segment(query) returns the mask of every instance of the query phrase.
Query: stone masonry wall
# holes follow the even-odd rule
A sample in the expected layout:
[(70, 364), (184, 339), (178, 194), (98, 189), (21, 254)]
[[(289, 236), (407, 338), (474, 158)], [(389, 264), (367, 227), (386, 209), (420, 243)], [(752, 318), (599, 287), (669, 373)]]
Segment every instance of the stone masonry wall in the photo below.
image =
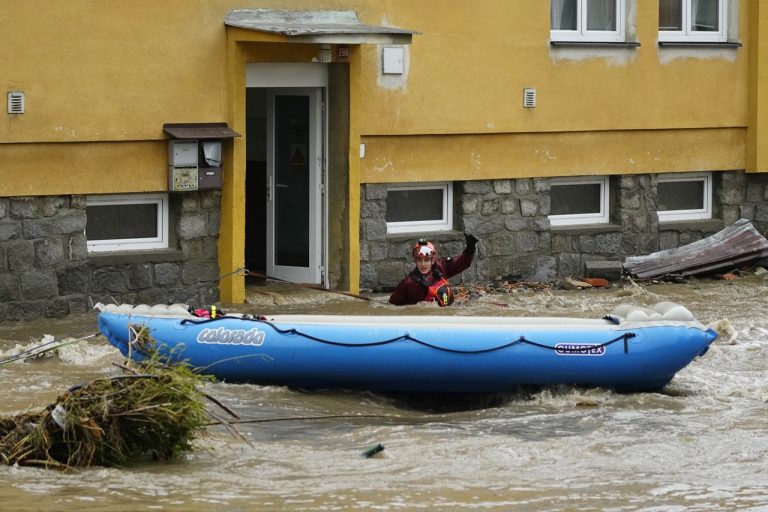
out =
[(749, 174), (739, 171), (713, 173), (713, 220), (659, 224), (656, 195), (657, 176), (648, 174), (610, 177), (610, 225), (551, 227), (548, 218), (550, 211), (550, 180), (545, 178), (466, 181), (454, 183), (455, 231), (417, 234), (407, 236), (386, 234), (386, 184), (361, 185), (361, 288), (378, 291), (392, 289), (413, 267), (410, 251), (416, 238), (425, 237), (435, 242), (441, 255), (457, 254), (464, 248), (463, 232), (474, 233), (480, 240), (474, 265), (451, 281), (490, 282), (500, 279), (520, 279), (546, 281), (584, 275), (587, 262), (623, 262), (626, 257), (640, 255), (687, 244), (710, 235), (741, 218), (747, 218), (763, 234), (768, 227), (768, 176)]
[(217, 258), (220, 212), (220, 191), (171, 195), (171, 250), (88, 254), (86, 242), (86, 196), (16, 197), (0, 199), (0, 320), (27, 320), (43, 317), (55, 318), (89, 310), (94, 302), (143, 303), (183, 302), (204, 304), (218, 301), (218, 262)]

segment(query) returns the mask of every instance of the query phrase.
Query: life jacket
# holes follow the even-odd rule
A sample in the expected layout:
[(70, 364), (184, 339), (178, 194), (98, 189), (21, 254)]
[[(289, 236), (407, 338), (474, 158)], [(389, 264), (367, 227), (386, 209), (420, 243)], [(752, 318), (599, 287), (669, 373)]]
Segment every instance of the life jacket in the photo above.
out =
[(207, 319), (214, 319), (218, 316), (225, 315), (225, 312), (222, 310), (217, 310), (216, 305), (212, 305), (208, 307), (204, 307), (196, 308), (192, 306), (188, 307), (188, 311), (194, 316)]
[(438, 281), (434, 282), (428, 289), (428, 300), (437, 302), (440, 307), (450, 306), (454, 301), (454, 296), (448, 280), (442, 277)]
[(432, 268), (432, 284), (416, 269), (411, 274), (415, 281), (422, 285), (426, 290), (426, 296), (424, 300), (428, 302), (434, 301), (441, 307), (450, 306), (454, 301), (454, 296), (449, 282), (440, 272), (437, 268)]

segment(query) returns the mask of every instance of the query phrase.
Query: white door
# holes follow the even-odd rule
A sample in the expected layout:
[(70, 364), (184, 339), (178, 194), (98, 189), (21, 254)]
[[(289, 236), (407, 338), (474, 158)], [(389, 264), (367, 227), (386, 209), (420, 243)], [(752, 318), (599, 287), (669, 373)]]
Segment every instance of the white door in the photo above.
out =
[(276, 278), (294, 282), (320, 284), (322, 279), (322, 197), (323, 143), (322, 88), (286, 88), (269, 90), (267, 106), (268, 129), (267, 136), (267, 274)]

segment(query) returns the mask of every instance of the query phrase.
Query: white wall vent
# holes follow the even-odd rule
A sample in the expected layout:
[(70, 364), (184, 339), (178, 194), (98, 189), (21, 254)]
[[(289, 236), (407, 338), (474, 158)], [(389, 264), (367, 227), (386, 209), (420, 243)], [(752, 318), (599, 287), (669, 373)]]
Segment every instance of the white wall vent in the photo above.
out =
[(524, 88), (523, 97), (523, 106), (526, 108), (536, 108), (536, 88)]
[(9, 91), (7, 96), (8, 100), (8, 114), (23, 114), (25, 109), (25, 99), (23, 91)]

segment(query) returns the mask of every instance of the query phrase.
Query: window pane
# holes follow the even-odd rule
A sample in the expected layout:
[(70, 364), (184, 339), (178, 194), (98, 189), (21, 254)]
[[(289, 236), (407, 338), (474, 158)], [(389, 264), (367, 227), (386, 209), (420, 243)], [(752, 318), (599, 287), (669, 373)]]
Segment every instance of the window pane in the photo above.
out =
[(616, 0), (587, 0), (587, 30), (612, 31), (616, 31)]
[(659, 181), (657, 188), (658, 204), (659, 211), (682, 210), (700, 210), (704, 208), (704, 181), (675, 181), (663, 182)]
[(577, 0), (551, 0), (551, 30), (577, 30)]
[(719, 0), (691, 0), (691, 31), (719, 31), (719, 15), (718, 10), (719, 4)]
[(300, 267), (308, 267), (310, 259), (310, 159), (308, 153), (310, 146), (310, 106), (309, 96), (301, 95), (276, 95), (274, 99), (274, 164), (275, 188), (273, 196), (275, 225), (274, 242), (274, 261), (276, 265)]
[(659, 0), (659, 30), (666, 31), (682, 31), (682, 0)]
[(86, 211), (87, 218), (86, 231), (86, 236), (89, 241), (102, 240), (115, 240), (139, 238), (155, 238), (159, 236), (157, 231), (158, 221), (158, 205), (154, 203), (144, 204), (104, 205), (87, 206)]
[(395, 190), (389, 190), (387, 194), (386, 207), (386, 222), (394, 222), (425, 221), (432, 220), (443, 220), (443, 209), (444, 189)]
[(600, 213), (601, 184), (597, 183), (589, 183), (587, 184), (559, 185), (552, 185), (550, 194), (551, 202), (551, 215), (587, 214), (592, 213)]

